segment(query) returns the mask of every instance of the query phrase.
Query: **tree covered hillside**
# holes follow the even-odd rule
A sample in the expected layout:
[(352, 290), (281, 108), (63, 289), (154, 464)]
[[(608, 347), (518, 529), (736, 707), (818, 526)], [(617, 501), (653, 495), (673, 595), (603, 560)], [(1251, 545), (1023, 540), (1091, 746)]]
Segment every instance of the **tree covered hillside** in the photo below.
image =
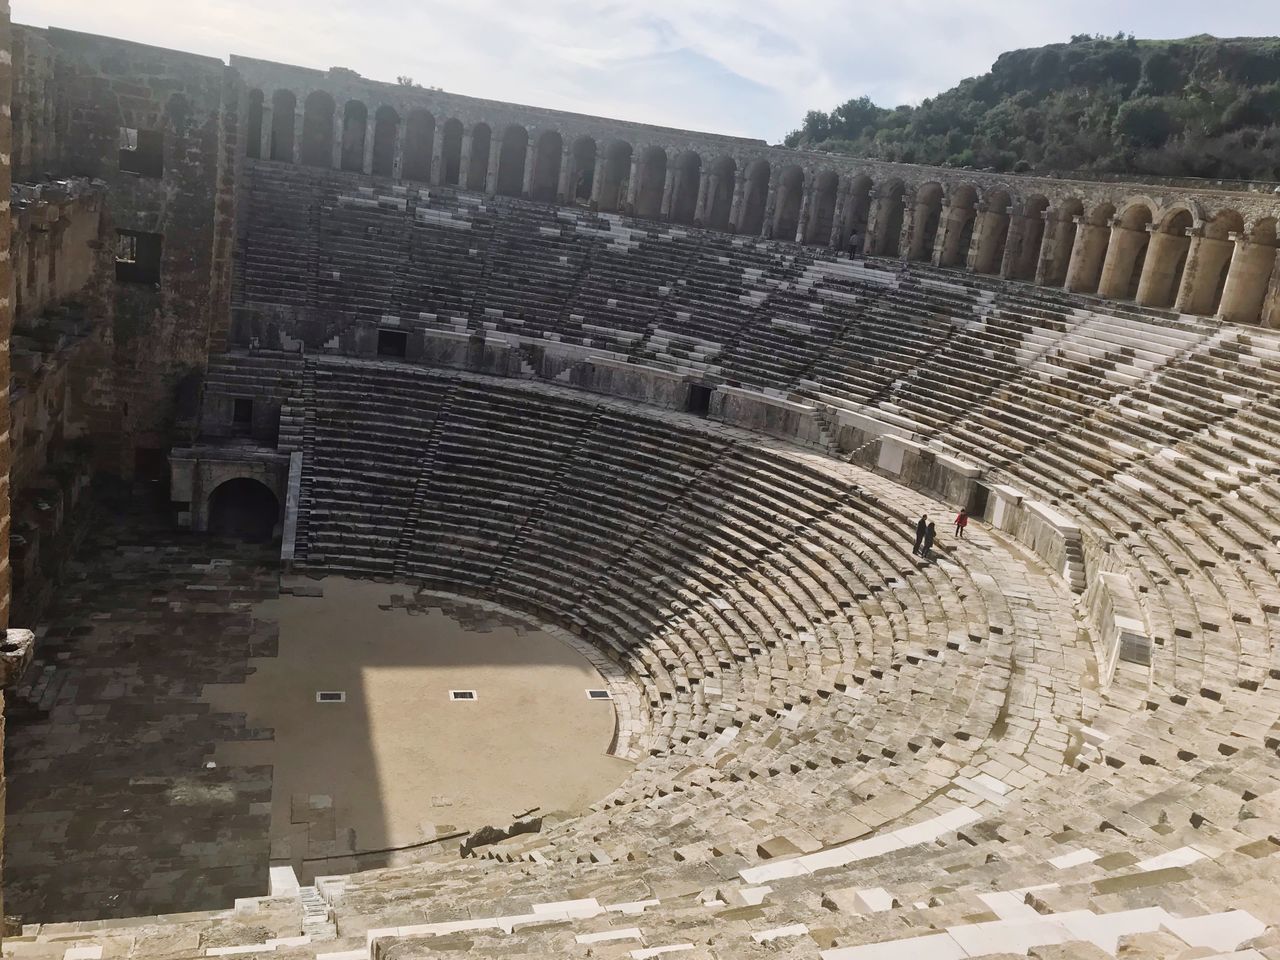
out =
[(1280, 38), (1217, 39), (1208, 35), (1173, 41), (1142, 41), (1123, 35), (1111, 38), (1078, 36), (1067, 43), (1003, 53), (989, 71), (914, 107), (881, 108), (865, 97), (848, 101), (829, 112), (810, 111), (786, 145), (822, 149), (893, 161), (1017, 171), (1086, 171), (1181, 177), (1280, 180)]

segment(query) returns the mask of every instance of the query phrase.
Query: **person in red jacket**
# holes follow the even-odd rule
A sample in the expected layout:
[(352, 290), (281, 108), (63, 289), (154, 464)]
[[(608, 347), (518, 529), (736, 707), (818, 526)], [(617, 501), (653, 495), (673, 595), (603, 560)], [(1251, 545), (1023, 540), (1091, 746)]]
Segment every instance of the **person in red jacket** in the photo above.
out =
[(958, 540), (963, 538), (964, 530), (967, 525), (969, 518), (966, 510), (963, 508), (955, 518), (955, 534)]

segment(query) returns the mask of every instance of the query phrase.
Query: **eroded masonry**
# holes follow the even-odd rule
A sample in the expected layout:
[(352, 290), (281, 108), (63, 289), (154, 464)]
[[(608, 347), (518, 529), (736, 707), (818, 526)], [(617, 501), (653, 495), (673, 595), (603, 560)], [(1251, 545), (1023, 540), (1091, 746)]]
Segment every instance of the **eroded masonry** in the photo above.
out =
[[(13, 27), (0, 0), (0, 188), (10, 196), (0, 269), (0, 352), (9, 374), (7, 476), (0, 498), (6, 704), (5, 956), (57, 960), (268, 953), (350, 960), (444, 956), (693, 958), (1280, 957), (1280, 283), (1277, 184), (1092, 182), (890, 164), (492, 101), (234, 56), (228, 62), (52, 28)], [(939, 529), (931, 557), (910, 549), (922, 514)], [(960, 508), (974, 517), (963, 540), (950, 527)]]

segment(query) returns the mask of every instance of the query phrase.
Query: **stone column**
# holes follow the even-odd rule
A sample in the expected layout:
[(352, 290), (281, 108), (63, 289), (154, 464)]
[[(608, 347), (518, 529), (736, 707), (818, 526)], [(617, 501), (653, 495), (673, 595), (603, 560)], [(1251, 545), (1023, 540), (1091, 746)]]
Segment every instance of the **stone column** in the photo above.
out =
[(1101, 296), (1116, 299), (1123, 299), (1127, 297), (1131, 274), (1121, 272), (1124, 265), (1133, 264), (1136, 253), (1147, 240), (1146, 230), (1135, 230), (1122, 226), (1119, 221), (1113, 218), (1111, 222), (1111, 234), (1097, 292)]
[(852, 212), (850, 208), (850, 183), (846, 177), (840, 177), (831, 227), (826, 243), (831, 248), (837, 250), (844, 250), (848, 246), (846, 229), (852, 217)]
[(898, 254), (901, 259), (909, 259), (911, 241), (916, 231), (916, 194), (914, 189), (908, 189), (902, 196), (903, 213), (898, 245)]
[(1229, 236), (1233, 243), (1231, 263), (1218, 314), (1224, 320), (1240, 323), (1255, 323), (1266, 319), (1264, 312), (1269, 288), (1280, 281), (1280, 271), (1277, 267), (1278, 253), (1274, 247), (1251, 242), (1246, 236), (1233, 232)]
[(486, 176), (485, 193), (490, 196), (497, 195), (499, 165), (501, 156), (501, 144), (495, 140), (491, 134), (489, 150), (488, 165)]
[(443, 138), (441, 126), (436, 124), (432, 132), (432, 149), (428, 182), (432, 185), (440, 185), (443, 181)]
[[(1226, 241), (1216, 241), (1205, 236), (1202, 227), (1193, 227), (1188, 232), (1190, 240), (1180, 283), (1174, 292), (1173, 309), (1180, 313), (1209, 313), (1213, 303), (1206, 302), (1202, 309), (1196, 309), (1197, 301), (1210, 299), (1215, 291), (1212, 286), (1207, 292), (1200, 289), (1211, 277), (1216, 280), (1222, 267), (1230, 258), (1233, 252), (1231, 244)], [(1224, 249), (1220, 251), (1214, 251), (1214, 244), (1220, 242)]]
[(800, 243), (808, 242), (809, 223), (811, 218), (814, 200), (814, 189), (811, 185), (804, 191), (798, 216), (795, 242)]
[(1018, 213), (1010, 216), (1004, 253), (999, 268), (999, 275), (1004, 279), (1022, 279), (1019, 269), (1025, 257), (1025, 246), (1031, 232), (1031, 221), (1024, 214)]
[(1260, 323), (1265, 327), (1271, 329), (1280, 328), (1280, 252), (1274, 252), (1272, 256), (1272, 273), (1264, 296), (1260, 317)]
[(631, 168), (627, 185), (625, 210), (630, 213), (634, 213), (641, 174), (645, 166), (640, 159), (641, 151), (633, 149)]
[(345, 129), (345, 120), (343, 106), (335, 102), (332, 129), (331, 158), (333, 170), (342, 170), (342, 151)]
[[(0, 629), (8, 628), (11, 591), (11, 573), (9, 559), (9, 541), (11, 532), (9, 475), (11, 466), (10, 409), (10, 340), (13, 322), (13, 277), (11, 257), (11, 210), (9, 202), (11, 186), (11, 162), (13, 142), (10, 106), (12, 99), (12, 37), (9, 0), (0, 0), (0, 86), (0, 145), (0, 196), (4, 201), (0, 214), (0, 385), (0, 425), (4, 429), (0, 439)], [(0, 715), (0, 843), (3, 842), (4, 785), (3, 774), (3, 719)], [(0, 711), (3, 707), (3, 695), (0, 693)], [(5, 914), (0, 902), (0, 918)]]
[(977, 213), (971, 206), (958, 207), (948, 204), (942, 211), (933, 250), (920, 252), (927, 255), (934, 265), (946, 267), (965, 266), (969, 252), (961, 248), (965, 229), (971, 214), (976, 217)]
[(271, 160), (271, 150), (272, 134), (274, 126), (274, 111), (272, 99), (267, 98), (264, 91), (262, 110), (262, 125), (260, 133), (259, 158), (266, 160)]
[(1178, 292), (1174, 288), (1178, 263), (1191, 242), (1188, 238), (1194, 228), (1190, 228), (1181, 236), (1165, 233), (1149, 225), (1150, 243), (1136, 299), (1139, 304), (1164, 308), (1171, 306)]
[(865, 231), (863, 247), (864, 253), (871, 256), (880, 255), (883, 249), (879, 236), (882, 229), (882, 223), (887, 213), (887, 199), (877, 196), (872, 196)]
[(1069, 292), (1098, 293), (1104, 259), (1110, 235), (1108, 227), (1088, 223), (1083, 216), (1077, 216), (1072, 219), (1077, 226), (1063, 287)]
[(694, 223), (700, 225), (704, 224), (708, 218), (707, 207), (710, 197), (714, 196), (711, 185), (712, 174), (704, 169), (700, 174), (699, 181), (699, 189), (694, 212)]
[(669, 160), (665, 176), (660, 212), (661, 219), (670, 221), (671, 217), (671, 210), (674, 199), (676, 170)]
[(740, 222), (744, 200), (746, 183), (746, 176), (745, 171), (736, 172), (729, 222), (732, 231), (738, 231), (740, 227)]
[(407, 124), (407, 119), (401, 118), (396, 124), (393, 152), (392, 171), (392, 176), (397, 179), (402, 178), (405, 131)]
[(1038, 285), (1058, 285), (1058, 278), (1050, 275), (1050, 270), (1066, 237), (1067, 225), (1073, 223), (1070, 219), (1054, 217), (1051, 209), (1046, 209), (1041, 215), (1045, 222), (1045, 226), (1037, 258), (1034, 281)]
[(526, 145), (521, 184), (521, 196), (527, 198), (532, 194), (532, 182), (538, 158), (538, 150), (535, 142), (531, 137)]
[(576, 188), (578, 172), (575, 168), (573, 152), (570, 146), (562, 142), (562, 149), (556, 198), (558, 203), (573, 203), (576, 199)]
[[(467, 189), (468, 174), (470, 169), (473, 140), (472, 128), (466, 128), (463, 133), (461, 141), (459, 172), (459, 189)], [(398, 147), (397, 154), (401, 153)], [(402, 129), (405, 124), (401, 124)]]
[(780, 181), (780, 170), (773, 166), (771, 172), (767, 190), (767, 196), (761, 232), (761, 237), (768, 238), (773, 236)]
[(295, 99), (294, 133), (292, 147), (292, 162), (297, 166), (301, 161), (302, 137), (304, 125), (305, 107), (304, 99), (299, 97)]
[(593, 177), (591, 195), (590, 199), (593, 209), (598, 209), (601, 195), (606, 175), (607, 165), (607, 155), (603, 163), (597, 150), (595, 169), (595, 173)]
[(376, 113), (371, 111), (367, 114), (362, 163), (363, 172), (368, 175), (373, 174), (373, 165), (376, 130)]

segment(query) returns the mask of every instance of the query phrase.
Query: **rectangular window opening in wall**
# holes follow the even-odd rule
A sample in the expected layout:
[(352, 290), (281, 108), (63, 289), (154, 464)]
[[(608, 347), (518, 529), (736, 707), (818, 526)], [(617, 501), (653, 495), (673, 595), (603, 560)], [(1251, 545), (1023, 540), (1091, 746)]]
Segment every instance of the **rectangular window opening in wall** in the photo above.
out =
[(121, 172), (130, 173), (143, 177), (158, 178), (163, 175), (163, 137), (160, 131), (121, 127), (119, 141), (119, 167)]
[(253, 418), (253, 400), (249, 398), (233, 398), (233, 423), (239, 426), (248, 426), (252, 424)]
[(606, 689), (588, 689), (586, 692), (588, 699), (593, 700), (610, 700), (612, 699), (610, 691)]
[(120, 282), (156, 284), (160, 282), (161, 234), (122, 230), (117, 233), (116, 254), (116, 279)]
[(316, 691), (316, 703), (346, 703), (346, 695), (345, 691)]
[(473, 701), (477, 699), (476, 690), (449, 690), (450, 701)]
[(407, 332), (398, 330), (378, 329), (377, 355), (404, 359), (407, 355)]
[(712, 388), (695, 384), (690, 386), (689, 391), (687, 412), (704, 417), (709, 414)]

